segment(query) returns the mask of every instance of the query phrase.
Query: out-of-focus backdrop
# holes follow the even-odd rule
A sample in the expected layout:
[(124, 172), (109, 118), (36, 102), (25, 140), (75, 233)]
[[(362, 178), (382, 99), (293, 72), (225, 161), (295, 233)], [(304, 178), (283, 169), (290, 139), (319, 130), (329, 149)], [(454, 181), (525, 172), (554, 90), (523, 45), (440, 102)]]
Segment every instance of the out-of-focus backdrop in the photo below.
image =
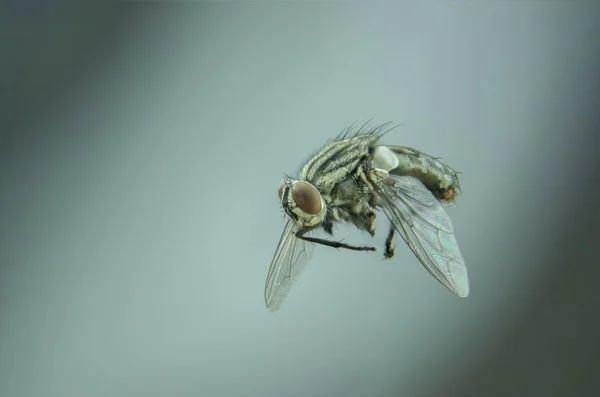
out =
[[(207, 396), (597, 396), (599, 340), (597, 269), (598, 128), (600, 124), (600, 5), (583, 1), (414, 2), (380, 5), (349, 2), (124, 3), (119, 5), (11, 6), (1, 13), (0, 151), (0, 397)], [(405, 123), (384, 137), (384, 143), (412, 146), (443, 159), (461, 172), (463, 194), (449, 211), (471, 276), (471, 296), (459, 300), (435, 281), (399, 239), (395, 260), (382, 262), (380, 253), (357, 253), (316, 247), (314, 257), (278, 313), (267, 312), (263, 299), (264, 279), (284, 223), (275, 188), (284, 173), (293, 173), (307, 156), (354, 121)], [(369, 243), (369, 237), (342, 226), (335, 233), (350, 242)], [(380, 216), (375, 245), (383, 244), (385, 222)]]

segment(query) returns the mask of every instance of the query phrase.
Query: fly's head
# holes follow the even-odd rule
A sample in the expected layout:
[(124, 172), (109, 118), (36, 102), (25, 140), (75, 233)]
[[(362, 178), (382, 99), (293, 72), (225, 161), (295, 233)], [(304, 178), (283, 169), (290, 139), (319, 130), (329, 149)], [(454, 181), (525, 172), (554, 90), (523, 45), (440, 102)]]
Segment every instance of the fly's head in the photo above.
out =
[(324, 221), (327, 210), (325, 201), (317, 188), (307, 181), (297, 180), (290, 178), (284, 177), (278, 187), (278, 192), (282, 207), (288, 216), (289, 216), (299, 225), (303, 227), (313, 227), (318, 225)]

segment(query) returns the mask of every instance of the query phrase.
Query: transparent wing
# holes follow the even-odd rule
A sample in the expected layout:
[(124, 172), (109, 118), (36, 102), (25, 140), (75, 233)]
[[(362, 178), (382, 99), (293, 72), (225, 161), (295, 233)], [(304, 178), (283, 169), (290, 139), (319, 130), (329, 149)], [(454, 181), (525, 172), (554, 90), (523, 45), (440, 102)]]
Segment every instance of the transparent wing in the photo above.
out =
[(296, 237), (294, 233), (297, 227), (291, 219), (288, 220), (282, 234), (277, 248), (268, 272), (265, 287), (265, 301), (267, 308), (271, 311), (276, 311), (284, 300), (298, 276), (305, 267), (312, 254), (313, 244), (307, 242)]
[(466, 297), (469, 293), (469, 284), (466, 266), (455, 237), (451, 220), (440, 203), (434, 196), (418, 179), (408, 176), (397, 176), (375, 171), (379, 177), (379, 192), (382, 198), (382, 209), (395, 228), (428, 271), (441, 283), (460, 297)]

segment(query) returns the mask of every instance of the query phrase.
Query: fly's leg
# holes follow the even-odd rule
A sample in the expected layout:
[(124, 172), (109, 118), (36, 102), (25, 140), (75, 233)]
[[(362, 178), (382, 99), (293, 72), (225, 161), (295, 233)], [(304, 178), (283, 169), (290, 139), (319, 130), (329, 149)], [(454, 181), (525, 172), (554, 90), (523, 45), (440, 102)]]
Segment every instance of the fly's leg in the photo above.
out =
[(324, 239), (309, 237), (304, 236), (305, 231), (300, 231), (294, 235), (301, 239), (310, 242), (327, 246), (335, 248), (343, 248), (356, 251), (375, 251), (377, 248), (370, 246), (355, 246), (351, 245), (338, 241), (332, 241)]
[[(365, 163), (358, 171), (358, 176), (363, 183), (367, 186), (369, 190), (374, 192), (378, 190), (373, 186), (378, 182), (371, 178), (373, 174), (377, 175), (377, 169), (370, 169)], [(390, 228), (387, 236), (385, 242), (384, 257), (388, 259), (393, 257), (395, 253), (395, 249), (392, 244), (395, 230), (393, 224), (390, 224)], [(379, 171), (387, 173), (387, 171), (383, 170), (379, 170)], [(373, 220), (374, 222), (374, 215)]]
[(367, 221), (366, 225), (368, 229), (367, 229), (372, 238), (375, 234), (374, 220), (375, 222), (376, 216), (376, 215), (373, 210), (369, 208), (368, 212), (366, 217)]
[(296, 235), (299, 238), (306, 241), (323, 245), (335, 248), (343, 248), (356, 251), (376, 251), (376, 248), (371, 246), (355, 246), (347, 244), (337, 241), (332, 241), (324, 239), (315, 238)]
[(328, 235), (333, 235), (333, 230), (332, 225), (331, 223), (327, 221), (323, 221), (322, 226), (326, 233), (330, 234)]
[(387, 259), (391, 258), (394, 256), (395, 250), (394, 246), (392, 244), (395, 230), (394, 229), (393, 225), (390, 224), (390, 228), (388, 234), (386, 238), (385, 243), (384, 257)]

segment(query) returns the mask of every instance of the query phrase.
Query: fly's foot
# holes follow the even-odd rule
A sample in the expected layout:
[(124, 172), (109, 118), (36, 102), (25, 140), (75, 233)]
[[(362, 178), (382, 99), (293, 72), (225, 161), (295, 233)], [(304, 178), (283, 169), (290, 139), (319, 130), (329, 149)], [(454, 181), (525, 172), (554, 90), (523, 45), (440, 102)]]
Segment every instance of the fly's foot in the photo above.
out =
[(390, 225), (390, 230), (389, 228), (387, 239), (386, 237), (385, 244), (384, 256), (387, 260), (388, 259), (393, 257), (395, 252), (395, 248), (392, 244), (394, 235), (394, 230), (393, 225)]
[(395, 253), (395, 247), (391, 246), (386, 246), (384, 252), (384, 257), (385, 259), (389, 259), (393, 257)]

